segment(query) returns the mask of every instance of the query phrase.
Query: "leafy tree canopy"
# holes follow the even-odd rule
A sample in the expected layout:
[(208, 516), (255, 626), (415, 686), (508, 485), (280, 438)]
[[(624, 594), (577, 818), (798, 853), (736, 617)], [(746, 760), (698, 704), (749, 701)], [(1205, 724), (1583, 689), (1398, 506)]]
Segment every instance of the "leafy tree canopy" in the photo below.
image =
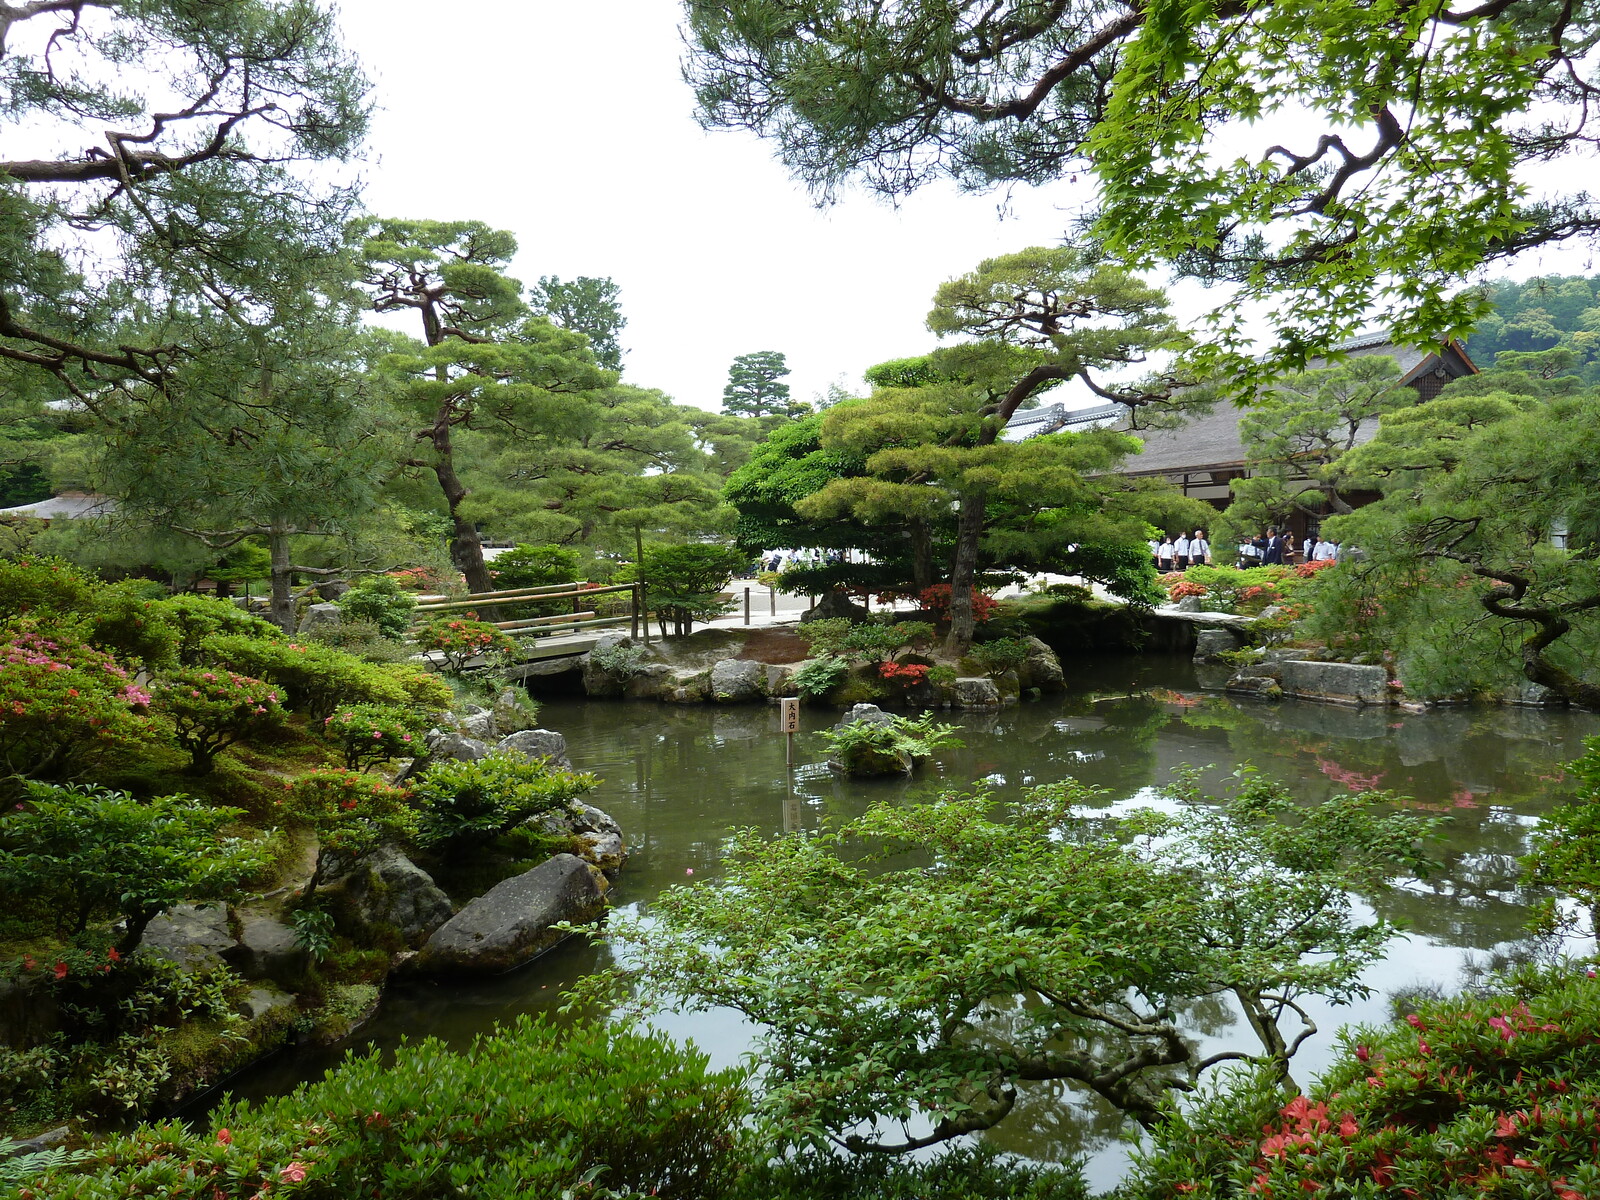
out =
[(1219, 331), (1193, 363), (1205, 378), (1224, 366), (1244, 389), (1357, 332), (1371, 311), (1383, 312), (1403, 335), (1428, 343), (1469, 329), (1490, 307), (1481, 296), (1457, 293), (1460, 277), (1517, 251), (1600, 231), (1600, 210), (1575, 186), (1542, 191), (1523, 182), (1527, 167), (1574, 163), (1591, 152), (1596, 88), (1592, 57), (1600, 26), (1589, 9), (1503, 0), (1466, 6), (1352, 0), (1203, 4), (1012, 0), (978, 6), (923, 0), (888, 6), (866, 0), (686, 0), (691, 50), (688, 72), (708, 127), (748, 129), (775, 139), (784, 162), (824, 197), (851, 179), (896, 196), (946, 175), (971, 188), (1091, 174), (1098, 186), (1097, 236), (1131, 261), (1168, 260), (1201, 279), (1232, 281), (1243, 299), (1278, 297), (1278, 344), (1266, 362), (1252, 361), (1234, 301), (1213, 315)]
[[(1096, 811), (1098, 794), (1072, 782), (1034, 789), (1001, 821), (989, 794), (948, 795), (919, 804), (880, 804), (834, 831), (765, 840), (750, 830), (739, 836), (718, 882), (669, 890), (652, 905), (650, 920), (613, 920), (607, 934), (627, 946), (625, 973), (645, 1007), (683, 996), (692, 1008), (732, 1007), (760, 1023), (767, 1071), (760, 1105), (779, 1141), (905, 1150), (993, 1126), (1010, 1114), (1021, 1080), (1073, 1080), (1144, 1123), (1163, 1119), (1163, 1094), (1186, 1089), (1219, 1061), (1256, 1061), (1283, 1078), (1293, 1053), (1314, 1028), (1300, 1001), (1311, 994), (1340, 1001), (1362, 993), (1361, 968), (1381, 954), (1391, 929), (1357, 913), (1349, 893), (1422, 868), (1418, 842), (1429, 826), (1408, 815), (1383, 815), (1378, 794), (1351, 795), (1282, 819), (1295, 806), (1282, 789), (1248, 773), (1217, 808), (1188, 782), (1173, 789), (1186, 803), (1173, 815), (1145, 811), (1114, 819)], [(1243, 1006), (1254, 1043), (1203, 1057), (1184, 1033), (1184, 1014), (1224, 995)]]
[(1600, 277), (1541, 277), (1522, 283), (1506, 280), (1494, 282), (1481, 289), (1494, 308), (1477, 323), (1466, 346), (1481, 366), (1495, 363), (1499, 354), (1506, 351), (1529, 353), (1564, 347), (1575, 355), (1571, 369), (1590, 383), (1600, 383)]

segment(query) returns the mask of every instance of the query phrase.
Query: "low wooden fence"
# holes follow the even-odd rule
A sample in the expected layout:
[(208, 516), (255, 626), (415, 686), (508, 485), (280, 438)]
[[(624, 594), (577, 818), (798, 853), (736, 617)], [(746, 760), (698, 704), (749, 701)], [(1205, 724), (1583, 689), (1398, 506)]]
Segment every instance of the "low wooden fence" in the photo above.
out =
[[(500, 619), (489, 622), (514, 637), (550, 637), (606, 628), (629, 627), (632, 636), (650, 640), (644, 590), (642, 583), (591, 586), (578, 582), (478, 593), (446, 600), (419, 603), (413, 610), (412, 634), (439, 616), (451, 614), (486, 613), (504, 617), (509, 610), (560, 601), (571, 601), (572, 612), (518, 619)], [(629, 612), (600, 617), (597, 610), (585, 608), (585, 603), (601, 596), (630, 593)]]

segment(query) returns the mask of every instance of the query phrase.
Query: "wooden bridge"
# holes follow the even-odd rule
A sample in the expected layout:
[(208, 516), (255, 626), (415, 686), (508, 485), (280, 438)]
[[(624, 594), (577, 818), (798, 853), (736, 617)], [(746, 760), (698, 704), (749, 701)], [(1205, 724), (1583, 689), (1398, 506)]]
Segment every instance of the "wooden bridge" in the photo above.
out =
[[(638, 582), (615, 585), (594, 585), (577, 581), (536, 587), (501, 590), (420, 603), (415, 607), (411, 635), (436, 618), (454, 613), (476, 619), (479, 612), (505, 617), (511, 611), (566, 601), (571, 603), (571, 612), (489, 621), (492, 625), (519, 640), (525, 659), (544, 659), (581, 654), (592, 648), (604, 631), (627, 628), (632, 636), (650, 642), (644, 585)], [(586, 608), (600, 596), (629, 593), (628, 611), (602, 617), (596, 608)]]

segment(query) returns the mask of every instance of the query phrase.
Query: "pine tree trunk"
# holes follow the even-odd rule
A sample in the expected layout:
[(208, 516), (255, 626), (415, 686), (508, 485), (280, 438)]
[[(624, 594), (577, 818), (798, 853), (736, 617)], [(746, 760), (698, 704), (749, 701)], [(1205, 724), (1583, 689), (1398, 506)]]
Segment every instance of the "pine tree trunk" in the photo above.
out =
[(922, 520), (914, 520), (910, 527), (913, 549), (913, 584), (918, 594), (935, 585), (931, 531), (927, 522)]
[(986, 492), (978, 491), (963, 497), (950, 579), (951, 593), (949, 612), (951, 627), (943, 647), (943, 655), (953, 659), (963, 657), (972, 644), (975, 626), (972, 602), (979, 544), (986, 520)]
[(290, 528), (280, 522), (274, 522), (267, 534), (270, 557), (270, 620), (286, 633), (292, 634), (295, 630), (295, 615), (291, 596), (292, 584), (292, 559), (289, 540)]
[(447, 410), (441, 410), (429, 435), (435, 451), (434, 471), (446, 501), (453, 526), (451, 549), (452, 562), (464, 575), (469, 593), (479, 593), (493, 590), (493, 582), (483, 557), (482, 544), (475, 526), (460, 513), (459, 506), (469, 493), (454, 470), (452, 441)]

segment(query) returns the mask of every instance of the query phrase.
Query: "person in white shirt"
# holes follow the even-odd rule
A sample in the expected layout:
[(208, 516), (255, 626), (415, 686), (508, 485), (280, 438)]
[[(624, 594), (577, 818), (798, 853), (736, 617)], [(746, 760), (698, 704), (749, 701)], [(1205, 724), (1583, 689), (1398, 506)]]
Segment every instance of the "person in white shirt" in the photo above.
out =
[(1334, 545), (1319, 535), (1312, 549), (1311, 559), (1318, 562), (1332, 560), (1335, 556)]
[(1209, 544), (1204, 535), (1204, 531), (1197, 528), (1189, 542), (1189, 557), (1190, 565), (1205, 565), (1210, 562), (1211, 550)]
[(1173, 559), (1175, 552), (1174, 544), (1169, 536), (1165, 536), (1158, 546), (1157, 553), (1158, 570), (1163, 573), (1170, 573), (1173, 569)]
[(1190, 541), (1185, 533), (1181, 531), (1173, 543), (1173, 557), (1174, 569), (1181, 571), (1187, 568), (1190, 564)]

